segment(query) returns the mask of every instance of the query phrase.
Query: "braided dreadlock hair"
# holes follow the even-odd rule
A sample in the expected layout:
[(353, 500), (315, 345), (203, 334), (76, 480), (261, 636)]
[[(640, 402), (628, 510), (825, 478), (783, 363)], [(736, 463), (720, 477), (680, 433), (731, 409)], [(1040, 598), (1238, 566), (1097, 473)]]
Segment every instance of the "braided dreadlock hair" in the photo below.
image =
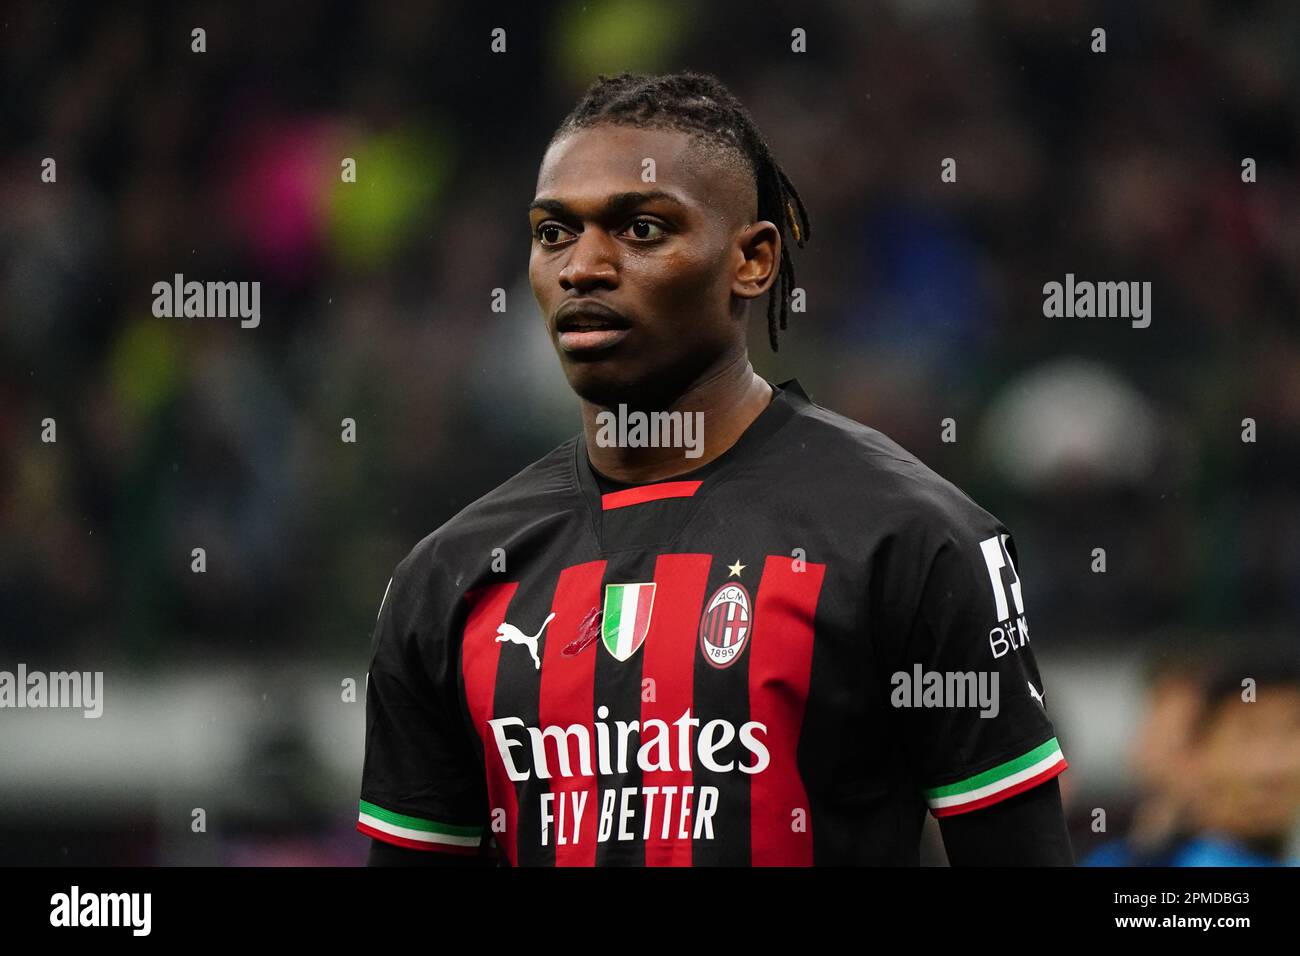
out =
[(795, 187), (775, 159), (748, 111), (715, 75), (682, 70), (667, 76), (624, 73), (613, 76), (600, 75), (555, 132), (552, 142), (573, 131), (604, 124), (623, 125), (687, 132), (741, 155), (752, 172), (756, 186), (758, 219), (776, 223), (783, 241), (777, 280), (770, 289), (767, 313), (770, 346), (774, 352), (778, 350), (778, 331), (786, 329), (790, 294), (796, 283), (787, 231), (801, 249), (811, 234), (807, 213)]

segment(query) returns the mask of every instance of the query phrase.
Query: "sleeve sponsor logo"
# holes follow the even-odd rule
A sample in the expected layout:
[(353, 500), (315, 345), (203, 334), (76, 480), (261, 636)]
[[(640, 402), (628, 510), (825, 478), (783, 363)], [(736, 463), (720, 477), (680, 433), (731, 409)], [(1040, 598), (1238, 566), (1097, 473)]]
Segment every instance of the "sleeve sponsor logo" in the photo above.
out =
[[(1009, 536), (1001, 533), (979, 542), (989, 576), (993, 594), (997, 624), (989, 632), (990, 649), (994, 658), (1000, 658), (1010, 651), (1017, 650), (1029, 642), (1029, 630), (1025, 614), (1021, 581), (1006, 545)], [(1012, 620), (1011, 603), (1014, 603), (1015, 621)]]

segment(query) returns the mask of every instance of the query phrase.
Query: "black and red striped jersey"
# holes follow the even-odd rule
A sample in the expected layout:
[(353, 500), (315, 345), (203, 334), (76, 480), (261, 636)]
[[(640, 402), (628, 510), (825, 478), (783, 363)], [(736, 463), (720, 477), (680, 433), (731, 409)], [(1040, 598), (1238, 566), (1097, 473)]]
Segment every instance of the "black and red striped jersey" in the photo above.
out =
[(1045, 708), (1045, 690), (1033, 657), (1016, 550), (1005, 526), (883, 434), (815, 405), (794, 381), (775, 387), (774, 399), (727, 452), (687, 476), (604, 492), (579, 435), (535, 462), (423, 539), (398, 566), (381, 603), (368, 678), (365, 751), (358, 830), (399, 846), (466, 854), (497, 854), (510, 866), (916, 864), (925, 808), (937, 816), (978, 810), (1054, 777), (1067, 767)]

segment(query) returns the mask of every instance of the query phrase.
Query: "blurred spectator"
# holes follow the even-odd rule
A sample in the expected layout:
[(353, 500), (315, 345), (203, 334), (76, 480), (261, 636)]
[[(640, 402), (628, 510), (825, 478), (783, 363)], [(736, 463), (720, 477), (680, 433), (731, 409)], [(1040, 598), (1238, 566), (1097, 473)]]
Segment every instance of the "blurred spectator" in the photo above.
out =
[(1082, 862), (1092, 866), (1237, 866), (1300, 865), (1296, 826), (1300, 825), (1300, 661), (1294, 656), (1272, 660), (1255, 655), (1224, 667), (1203, 686), (1189, 670), (1177, 668), (1160, 673), (1152, 685), (1147, 717), (1134, 750), (1134, 771), (1143, 797), (1126, 838), (1101, 846)]

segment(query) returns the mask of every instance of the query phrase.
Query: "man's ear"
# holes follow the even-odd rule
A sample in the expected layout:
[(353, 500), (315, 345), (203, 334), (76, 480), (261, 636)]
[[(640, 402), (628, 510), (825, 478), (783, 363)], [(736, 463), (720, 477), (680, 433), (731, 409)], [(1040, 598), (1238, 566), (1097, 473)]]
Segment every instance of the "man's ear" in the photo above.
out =
[(781, 237), (777, 226), (770, 221), (760, 220), (745, 228), (736, 238), (737, 267), (733, 280), (731, 293), (743, 299), (757, 298), (767, 291), (776, 279), (781, 255)]

